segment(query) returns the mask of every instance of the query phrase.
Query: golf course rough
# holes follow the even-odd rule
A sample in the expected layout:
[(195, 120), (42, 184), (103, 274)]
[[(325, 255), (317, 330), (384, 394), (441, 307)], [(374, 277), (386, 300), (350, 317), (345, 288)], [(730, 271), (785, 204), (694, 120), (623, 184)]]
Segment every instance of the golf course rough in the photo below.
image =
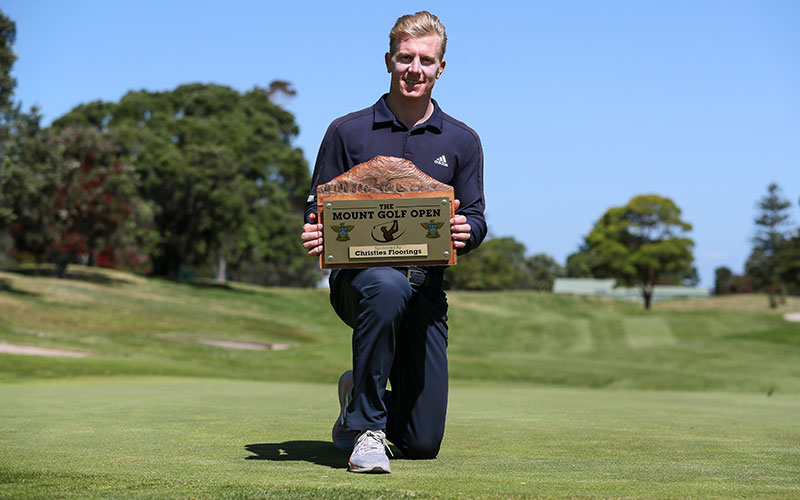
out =
[(331, 311), (326, 290), (265, 288), (238, 284), (186, 283), (147, 278), (120, 272), (71, 266), (66, 279), (56, 279), (46, 267), (0, 272), (0, 343), (88, 354), (84, 357), (54, 357), (0, 353), (0, 498), (340, 499), (434, 498), (439, 499), (588, 498), (800, 498), (800, 323), (785, 321), (783, 314), (800, 311), (800, 299), (791, 297), (776, 311), (769, 310), (764, 296), (737, 296), (656, 304), (648, 313), (635, 304), (526, 291), (492, 292), (448, 292), (451, 389), (446, 433), (439, 458), (429, 461), (393, 459), (391, 476), (363, 476), (346, 472), (347, 455), (330, 444), (330, 428), (338, 412), (336, 379), (350, 363), (350, 332)]

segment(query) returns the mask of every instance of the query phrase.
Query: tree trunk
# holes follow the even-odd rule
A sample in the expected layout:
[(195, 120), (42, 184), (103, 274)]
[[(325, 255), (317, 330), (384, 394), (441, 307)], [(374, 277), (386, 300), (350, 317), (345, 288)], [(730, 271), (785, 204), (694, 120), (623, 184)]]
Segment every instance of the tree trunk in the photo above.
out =
[(651, 306), (652, 298), (653, 294), (653, 290), (649, 290), (643, 287), (642, 292), (644, 303), (644, 307), (646, 310), (650, 310)]
[[(767, 288), (769, 307), (773, 309), (778, 307), (779, 302), (780, 298), (780, 291), (778, 286), (774, 284), (769, 284)], [(774, 283), (774, 281), (771, 282)]]
[(153, 265), (153, 275), (173, 279), (177, 279), (180, 268), (182, 263), (178, 253), (175, 248), (167, 244), (160, 245), (159, 252), (156, 256), (152, 257)]
[(60, 279), (64, 279), (66, 277), (67, 271), (68, 262), (66, 258), (61, 258), (56, 260), (56, 277)]
[(218, 258), (217, 271), (215, 280), (220, 283), (226, 283), (226, 260), (224, 250), (220, 249), (218, 253)]
[(652, 268), (648, 268), (644, 274), (640, 275), (640, 283), (639, 285), (642, 293), (645, 310), (650, 310), (655, 288), (656, 278), (656, 274)]

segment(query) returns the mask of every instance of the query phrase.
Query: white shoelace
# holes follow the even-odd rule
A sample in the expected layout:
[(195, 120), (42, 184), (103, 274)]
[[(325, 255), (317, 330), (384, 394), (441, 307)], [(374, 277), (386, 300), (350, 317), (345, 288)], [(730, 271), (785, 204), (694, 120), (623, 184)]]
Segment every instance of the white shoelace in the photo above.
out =
[(360, 434), (355, 445), (355, 453), (359, 455), (381, 451), (384, 447), (392, 457), (394, 455), (386, 442), (384, 431), (376, 431), (368, 430)]

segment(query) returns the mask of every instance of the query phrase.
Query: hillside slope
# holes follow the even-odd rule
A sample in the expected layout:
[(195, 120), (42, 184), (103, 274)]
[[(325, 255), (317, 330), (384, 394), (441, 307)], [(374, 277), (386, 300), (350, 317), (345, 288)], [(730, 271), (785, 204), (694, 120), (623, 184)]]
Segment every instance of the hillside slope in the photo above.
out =
[[(0, 273), (0, 342), (81, 351), (90, 355), (82, 358), (46, 357), (0, 354), (0, 381), (90, 375), (174, 375), (263, 380), (333, 382), (349, 363), (350, 332), (331, 311), (326, 290), (273, 289), (238, 284), (182, 283), (146, 278), (121, 272), (74, 267), (67, 279), (59, 280), (40, 268)], [(524, 291), (502, 292), (449, 292), (451, 376), (456, 384), (460, 380), (606, 388), (705, 390), (745, 392), (800, 392), (800, 324), (790, 323), (756, 303), (766, 304), (762, 297), (749, 297), (745, 308), (738, 297), (657, 305), (648, 313), (635, 304)], [(265, 350), (239, 349), (254, 344), (261, 344)], [(787, 307), (800, 307), (795, 298)], [(234, 342), (224, 348), (218, 342)]]

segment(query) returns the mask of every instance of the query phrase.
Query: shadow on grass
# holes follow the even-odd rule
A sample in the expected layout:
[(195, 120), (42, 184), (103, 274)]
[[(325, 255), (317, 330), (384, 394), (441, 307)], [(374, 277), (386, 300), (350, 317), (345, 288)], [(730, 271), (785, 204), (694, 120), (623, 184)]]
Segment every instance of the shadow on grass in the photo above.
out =
[(249, 460), (294, 461), (305, 461), (337, 469), (343, 469), (347, 467), (349, 453), (335, 447), (331, 442), (321, 441), (288, 441), (281, 443), (273, 443), (251, 444), (245, 446), (246, 450), (254, 454), (245, 458)]
[[(82, 281), (103, 285), (126, 284), (131, 282), (123, 279), (109, 277), (100, 273), (87, 272), (68, 269), (62, 279)], [(14, 268), (4, 269), (5, 272), (34, 277), (44, 277), (51, 278), (58, 277), (55, 268), (49, 267), (33, 267), (29, 268)]]
[(16, 295), (32, 297), (39, 297), (40, 294), (14, 288), (10, 281), (6, 279), (0, 279), (0, 292), (4, 292), (11, 293)]
[(243, 294), (254, 294), (254, 291), (246, 290), (230, 286), (230, 284), (226, 282), (215, 282), (217, 281), (199, 279), (185, 280), (177, 279), (179, 280), (174, 280), (174, 282), (188, 285), (196, 289), (217, 290), (228, 292), (233, 292)]

